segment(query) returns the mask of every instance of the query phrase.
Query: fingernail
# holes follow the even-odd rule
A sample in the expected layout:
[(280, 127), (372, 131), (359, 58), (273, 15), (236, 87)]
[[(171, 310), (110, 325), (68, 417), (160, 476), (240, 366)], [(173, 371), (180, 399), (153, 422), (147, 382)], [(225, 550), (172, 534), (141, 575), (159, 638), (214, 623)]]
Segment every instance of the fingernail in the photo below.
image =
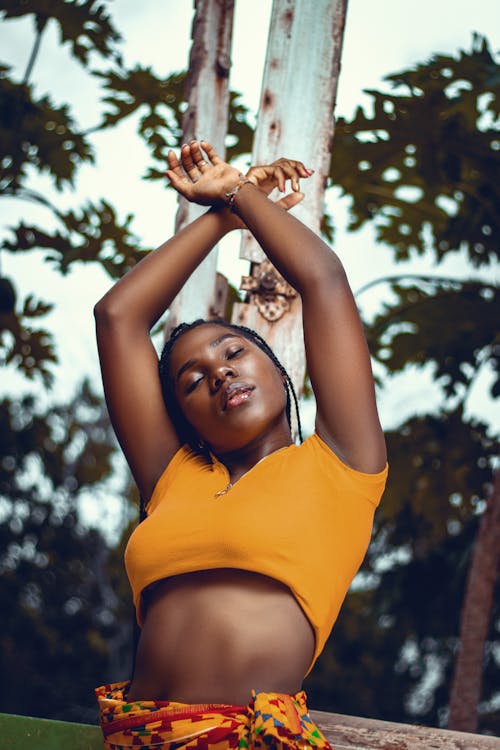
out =
[(305, 168), (309, 175), (312, 175), (313, 174), (315, 170), (313, 169)]
[(182, 144), (181, 149), (181, 150), (189, 146), (187, 145), (189, 144), (186, 143)]

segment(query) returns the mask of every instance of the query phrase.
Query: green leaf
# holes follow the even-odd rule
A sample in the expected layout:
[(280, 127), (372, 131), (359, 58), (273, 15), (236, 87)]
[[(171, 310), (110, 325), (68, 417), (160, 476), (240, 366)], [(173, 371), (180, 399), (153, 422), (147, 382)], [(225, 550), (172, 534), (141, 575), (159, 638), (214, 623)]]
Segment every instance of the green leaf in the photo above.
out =
[(478, 509), (479, 500), (486, 497), (491, 477), (491, 460), (496, 456), (496, 441), (487, 425), (475, 419), (466, 419), (460, 406), (453, 411), (411, 418), (395, 430), (387, 432), (386, 437), (391, 466), (390, 476), (384, 498), (377, 515), (377, 523), (384, 536), (386, 545), (397, 547), (403, 544), (409, 545), (417, 556), (422, 557), (448, 537), (450, 522), (457, 522), (459, 529)]
[[(150, 67), (137, 66), (130, 70), (111, 70), (104, 73), (95, 71), (95, 75), (103, 79), (105, 88), (110, 93), (102, 100), (108, 105), (108, 109), (99, 128), (109, 128), (135, 113), (140, 113), (138, 132), (148, 145), (152, 156), (160, 164), (149, 168), (146, 175), (148, 179), (165, 179), (165, 170), (167, 166), (167, 154), (170, 149), (180, 146), (182, 137), (182, 118), (187, 105), (185, 97), (186, 73), (174, 73), (163, 79), (156, 76)], [(253, 130), (248, 121), (248, 108), (240, 101), (241, 95), (237, 92), (230, 92), (229, 118), (226, 157), (229, 161), (242, 154), (252, 152)]]
[(113, 126), (134, 113), (145, 108), (145, 112), (140, 118), (139, 131), (151, 148), (154, 158), (166, 161), (166, 149), (178, 145), (181, 134), (182, 109), (184, 102), (184, 93), (185, 73), (174, 73), (164, 79), (158, 78), (149, 67), (137, 66), (130, 70), (98, 72), (93, 74), (102, 79), (104, 88), (110, 92), (103, 100), (108, 106), (108, 110), (104, 115), (100, 128), (107, 128)]
[(248, 122), (248, 116), (249, 110), (241, 101), (241, 94), (238, 92), (230, 91), (228, 131), (227, 131), (229, 144), (226, 148), (226, 159), (230, 162), (235, 158), (243, 154), (251, 153), (253, 144), (254, 130)]
[(82, 64), (87, 65), (90, 53), (96, 53), (105, 58), (113, 58), (118, 61), (121, 59), (117, 50), (117, 44), (122, 38), (115, 28), (104, 4), (97, 0), (30, 0), (29, 3), (16, 0), (0, 0), (0, 11), (4, 19), (11, 19), (33, 14), (36, 28), (39, 32), (44, 29), (48, 21), (53, 20), (59, 27), (61, 44), (69, 43), (72, 55)]
[(115, 210), (106, 200), (96, 205), (89, 203), (77, 212), (57, 213), (63, 228), (50, 234), (34, 226), (21, 223), (14, 229), (14, 239), (5, 241), (4, 248), (12, 252), (23, 252), (39, 249), (45, 250), (47, 259), (53, 262), (58, 270), (64, 274), (68, 272), (72, 264), (78, 262), (84, 263), (98, 262), (112, 278), (119, 278), (143, 257), (146, 251), (137, 247), (138, 241), (130, 229), (131, 215), (127, 216), (123, 224), (118, 221)]
[(478, 267), (499, 258), (497, 238), (500, 232), (500, 142), (494, 120), (498, 115), (498, 97), (500, 90), (500, 72), (485, 39), (476, 38), (471, 53), (462, 52), (458, 58), (437, 55), (424, 65), (387, 77), (398, 92), (367, 91), (373, 97), (374, 115), (369, 118), (360, 107), (351, 122), (339, 117), (336, 127), (330, 178), (352, 198), (350, 230), (358, 229), (367, 221), (373, 220), (379, 240), (391, 246), (398, 261), (408, 259), (413, 252), (423, 253), (431, 249), (439, 262), (449, 251), (466, 250), (471, 263)]
[(44, 316), (52, 309), (53, 305), (36, 300), (30, 294), (24, 301), (22, 310), (18, 314), (14, 311), (4, 314), (0, 314), (0, 362), (4, 365), (13, 365), (26, 377), (31, 380), (39, 377), (47, 389), (52, 385), (54, 376), (50, 366), (58, 362), (52, 335), (45, 329), (32, 327), (30, 323), (32, 319)]
[(480, 282), (464, 282), (426, 278), (417, 285), (394, 283), (390, 285), (397, 301), (392, 304), (385, 304), (383, 312), (377, 315), (367, 332), (370, 351), (392, 373), (401, 371), (410, 363), (421, 367), (432, 361), (434, 366), (434, 378), (440, 382), (447, 396), (456, 394), (460, 386), (468, 386), (472, 381), (479, 367), (489, 360), (493, 364), (497, 358), (500, 341), (498, 330), (498, 292), (495, 286)]
[(27, 181), (29, 167), (33, 167), (41, 172), (48, 172), (53, 179), (56, 187), (60, 189), (66, 184), (72, 184), (76, 170), (84, 162), (93, 162), (93, 155), (91, 147), (86, 138), (75, 130), (75, 126), (67, 105), (56, 107), (46, 95), (37, 101), (33, 96), (31, 86), (16, 84), (6, 77), (9, 68), (0, 67), (0, 191), (11, 195), (18, 193)]

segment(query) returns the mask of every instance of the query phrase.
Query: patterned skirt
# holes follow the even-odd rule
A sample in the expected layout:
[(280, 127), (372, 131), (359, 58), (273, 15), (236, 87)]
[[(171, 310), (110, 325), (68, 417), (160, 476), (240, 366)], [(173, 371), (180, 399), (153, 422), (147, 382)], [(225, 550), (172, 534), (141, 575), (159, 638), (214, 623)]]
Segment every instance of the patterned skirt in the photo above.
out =
[(130, 682), (120, 682), (99, 687), (95, 691), (100, 711), (100, 720), (106, 750), (122, 750), (126, 748), (149, 748), (157, 750), (227, 750), (238, 748), (277, 750), (308, 750), (312, 748), (333, 750), (309, 715), (306, 704), (306, 695), (303, 690), (293, 695), (252, 691), (251, 698), (247, 706), (219, 704), (188, 704), (170, 701), (126, 701), (126, 695)]

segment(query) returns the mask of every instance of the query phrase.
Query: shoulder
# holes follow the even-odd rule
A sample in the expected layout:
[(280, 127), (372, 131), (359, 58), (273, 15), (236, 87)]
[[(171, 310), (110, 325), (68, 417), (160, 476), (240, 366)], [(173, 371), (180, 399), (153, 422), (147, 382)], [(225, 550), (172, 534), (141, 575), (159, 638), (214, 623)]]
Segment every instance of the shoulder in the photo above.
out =
[(212, 463), (207, 458), (191, 449), (188, 445), (184, 444), (178, 449), (169, 462), (155, 485), (152, 495), (145, 508), (147, 515), (150, 515), (157, 506), (162, 498), (174, 482), (179, 481), (192, 481), (199, 472), (211, 471), (212, 467)]
[(311, 484), (330, 482), (335, 484), (336, 488), (343, 489), (346, 493), (359, 495), (367, 499), (374, 505), (378, 505), (386, 484), (388, 472), (388, 464), (380, 472), (372, 473), (366, 473), (351, 467), (343, 461), (321, 437), (315, 432), (302, 443), (297, 449), (297, 455), (301, 455), (301, 462), (304, 462), (304, 469), (309, 468)]

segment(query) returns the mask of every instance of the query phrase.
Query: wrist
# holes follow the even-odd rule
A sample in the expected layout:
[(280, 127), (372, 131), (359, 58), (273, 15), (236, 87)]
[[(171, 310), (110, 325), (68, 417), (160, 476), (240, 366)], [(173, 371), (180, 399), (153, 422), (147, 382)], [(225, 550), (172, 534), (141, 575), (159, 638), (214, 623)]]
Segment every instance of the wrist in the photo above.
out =
[(240, 191), (244, 186), (249, 184), (253, 184), (253, 181), (249, 179), (244, 175), (240, 172), (238, 181), (229, 188), (223, 195), (223, 199), (226, 205), (230, 210), (234, 210), (235, 206), (235, 201)]
[(218, 230), (221, 238), (236, 228), (235, 222), (235, 218), (229, 207), (222, 203), (217, 205), (213, 205), (206, 214), (213, 216), (218, 225)]
[(251, 193), (255, 187), (257, 192), (261, 193), (259, 186), (255, 184), (252, 180), (245, 178), (243, 183), (238, 190), (233, 199), (232, 204), (230, 210), (234, 213), (238, 214), (238, 207), (242, 196), (247, 195), (247, 193)]

